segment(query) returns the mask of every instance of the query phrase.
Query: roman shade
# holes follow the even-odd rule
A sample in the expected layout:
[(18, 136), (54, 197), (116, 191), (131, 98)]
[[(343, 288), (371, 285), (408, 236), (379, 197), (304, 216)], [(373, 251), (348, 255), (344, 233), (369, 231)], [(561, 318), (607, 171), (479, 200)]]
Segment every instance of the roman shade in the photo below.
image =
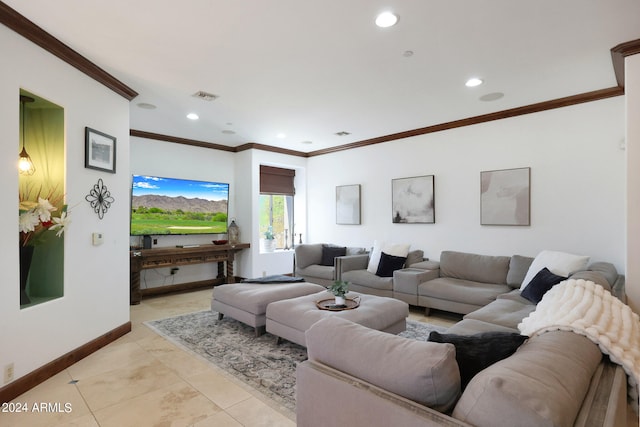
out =
[(271, 194), (288, 195), (293, 196), (295, 193), (294, 184), (295, 170), (262, 165), (260, 167), (260, 194)]

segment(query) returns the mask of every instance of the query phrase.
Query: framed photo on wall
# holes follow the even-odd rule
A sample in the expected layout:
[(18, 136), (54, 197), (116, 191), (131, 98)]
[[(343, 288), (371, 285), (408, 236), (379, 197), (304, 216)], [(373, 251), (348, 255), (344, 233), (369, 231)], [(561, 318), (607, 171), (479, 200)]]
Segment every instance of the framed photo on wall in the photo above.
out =
[(361, 224), (361, 186), (358, 184), (354, 185), (336, 186), (336, 224), (355, 225)]
[(85, 126), (85, 168), (95, 169), (112, 173), (116, 173), (116, 138)]
[(435, 223), (434, 175), (395, 179), (392, 180), (392, 223)]
[(526, 226), (530, 225), (530, 168), (513, 169), (486, 171), (481, 172), (481, 225), (503, 225)]

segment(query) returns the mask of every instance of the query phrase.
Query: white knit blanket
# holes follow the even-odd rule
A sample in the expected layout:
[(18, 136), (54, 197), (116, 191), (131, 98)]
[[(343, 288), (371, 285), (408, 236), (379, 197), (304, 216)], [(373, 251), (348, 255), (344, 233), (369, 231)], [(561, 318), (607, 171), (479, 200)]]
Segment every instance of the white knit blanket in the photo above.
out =
[(591, 281), (568, 279), (555, 286), (544, 295), (534, 311), (517, 326), (522, 334), (529, 336), (538, 335), (547, 331), (560, 330), (571, 331), (585, 336), (598, 345), (602, 352), (608, 355), (613, 362), (621, 365), (628, 376), (630, 399), (637, 413), (638, 403), (638, 384), (640, 384), (640, 317), (625, 304), (600, 285)]

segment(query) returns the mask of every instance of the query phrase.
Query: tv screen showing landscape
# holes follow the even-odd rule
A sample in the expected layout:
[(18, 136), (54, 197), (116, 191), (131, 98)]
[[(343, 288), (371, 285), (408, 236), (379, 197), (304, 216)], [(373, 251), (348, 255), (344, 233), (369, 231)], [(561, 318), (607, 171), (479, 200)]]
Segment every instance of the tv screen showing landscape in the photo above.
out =
[(181, 179), (142, 175), (133, 175), (132, 184), (130, 235), (209, 234), (227, 233), (228, 202), (229, 196), (229, 184), (224, 183)]

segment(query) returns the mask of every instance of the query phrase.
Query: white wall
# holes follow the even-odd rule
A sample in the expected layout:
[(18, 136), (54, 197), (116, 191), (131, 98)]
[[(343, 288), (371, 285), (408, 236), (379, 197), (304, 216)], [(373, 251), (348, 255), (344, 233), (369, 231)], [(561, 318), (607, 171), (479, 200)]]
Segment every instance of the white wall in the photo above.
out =
[(626, 135), (627, 157), (626, 171), (627, 176), (626, 237), (627, 235), (626, 249), (627, 275), (626, 288), (628, 299), (628, 303), (636, 313), (640, 313), (640, 166), (640, 104), (640, 54), (626, 57), (625, 65), (626, 121), (627, 131)]
[[(0, 50), (7, 59), (0, 68), (0, 146), (3, 153), (0, 163), (0, 197), (4, 202), (0, 231), (4, 238), (0, 240), (0, 270), (4, 274), (0, 288), (0, 353), (0, 367), (14, 362), (16, 379), (60, 356), (129, 321), (128, 222), (129, 118), (129, 102), (120, 96), (6, 28), (0, 25)], [(64, 108), (66, 142), (66, 195), (71, 223), (65, 235), (64, 297), (21, 310), (19, 306), (18, 201), (17, 155), (19, 151), (19, 91), (21, 87)], [(84, 131), (85, 125), (117, 137), (116, 175), (84, 168)], [(84, 198), (100, 177), (116, 200), (101, 221)], [(105, 239), (101, 246), (91, 246), (91, 232), (103, 232)]]
[[(308, 241), (371, 247), (374, 239), (411, 243), (413, 248), (423, 249), (427, 257), (438, 260), (441, 250), (455, 250), (498, 255), (520, 254), (534, 257), (540, 250), (549, 249), (590, 255), (592, 259), (613, 262), (620, 272), (624, 272), (625, 254), (624, 240), (625, 152), (619, 146), (624, 137), (624, 96), (611, 99), (497, 121), (311, 158), (308, 162)], [(531, 167), (531, 227), (480, 226), (480, 171)], [(434, 174), (436, 224), (393, 224), (391, 220), (391, 179)], [(335, 225), (335, 186), (348, 184), (362, 184), (362, 225)]]

